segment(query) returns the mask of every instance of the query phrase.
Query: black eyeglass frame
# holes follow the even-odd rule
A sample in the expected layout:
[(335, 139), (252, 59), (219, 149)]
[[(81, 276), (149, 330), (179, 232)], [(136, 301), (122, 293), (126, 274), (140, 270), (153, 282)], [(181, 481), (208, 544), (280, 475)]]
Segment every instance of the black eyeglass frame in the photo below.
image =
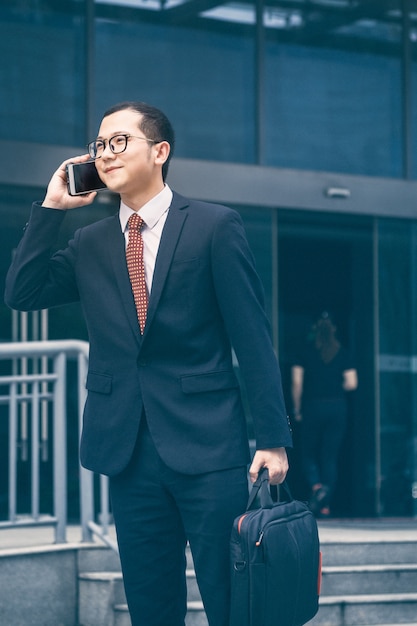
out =
[[(153, 145), (161, 142), (149, 139), (145, 137), (135, 136), (128, 133), (118, 133), (107, 139), (97, 139), (88, 143), (87, 146), (88, 152), (91, 158), (94, 160), (101, 158), (106, 148), (107, 142), (113, 154), (119, 154), (124, 152), (127, 148), (129, 138), (136, 138), (147, 142)], [(124, 147), (120, 150), (115, 147), (112, 142), (119, 137), (123, 137), (125, 142)], [(97, 144), (102, 145), (101, 153), (98, 157), (96, 148)]]

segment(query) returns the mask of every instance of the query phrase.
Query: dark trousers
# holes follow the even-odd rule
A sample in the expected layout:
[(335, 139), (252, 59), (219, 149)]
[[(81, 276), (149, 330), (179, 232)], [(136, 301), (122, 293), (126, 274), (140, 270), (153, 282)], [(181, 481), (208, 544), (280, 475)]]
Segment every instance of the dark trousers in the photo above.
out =
[(330, 496), (335, 488), (338, 472), (338, 462), (341, 445), (345, 436), (347, 412), (346, 402), (342, 399), (316, 400), (303, 407), (302, 440), (303, 467), (307, 481), (310, 487), (316, 484), (322, 484), (328, 486)]
[(127, 600), (133, 626), (184, 626), (186, 610), (185, 546), (188, 540), (192, 552), (197, 580), (210, 626), (229, 626), (230, 582), (229, 541), (234, 518), (245, 510), (248, 497), (247, 467), (196, 475), (179, 474), (167, 467), (158, 455), (146, 425), (140, 428), (135, 454), (128, 467), (119, 475), (110, 479), (110, 490)]

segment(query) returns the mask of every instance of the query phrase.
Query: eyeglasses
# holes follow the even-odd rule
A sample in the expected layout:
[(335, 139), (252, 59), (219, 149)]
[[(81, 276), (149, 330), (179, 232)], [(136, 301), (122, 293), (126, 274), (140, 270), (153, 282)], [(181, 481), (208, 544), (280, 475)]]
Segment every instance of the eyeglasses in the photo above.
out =
[(152, 144), (160, 143), (158, 141), (152, 140), (145, 137), (140, 137), (127, 134), (117, 134), (108, 139), (97, 139), (87, 144), (89, 154), (92, 159), (96, 159), (101, 158), (106, 147), (107, 141), (112, 153), (117, 154), (124, 152), (126, 150), (128, 141), (131, 138), (136, 138)]

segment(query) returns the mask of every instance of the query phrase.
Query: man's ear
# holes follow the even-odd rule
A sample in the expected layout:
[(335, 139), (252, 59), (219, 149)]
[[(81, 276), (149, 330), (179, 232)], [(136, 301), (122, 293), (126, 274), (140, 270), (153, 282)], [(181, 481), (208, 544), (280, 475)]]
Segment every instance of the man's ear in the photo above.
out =
[(163, 165), (167, 160), (169, 156), (170, 152), (170, 145), (167, 141), (163, 141), (155, 145), (154, 148), (156, 152), (155, 160), (155, 164), (158, 164)]

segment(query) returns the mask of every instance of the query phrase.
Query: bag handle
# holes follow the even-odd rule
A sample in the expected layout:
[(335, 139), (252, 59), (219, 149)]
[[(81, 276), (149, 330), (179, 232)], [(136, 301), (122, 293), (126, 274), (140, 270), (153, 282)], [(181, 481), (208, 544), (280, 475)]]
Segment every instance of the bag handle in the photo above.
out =
[(283, 487), (287, 494), (290, 501), (292, 501), (293, 497), (286, 479), (281, 485), (269, 485), (269, 473), (267, 467), (264, 467), (259, 471), (257, 479), (253, 485), (250, 493), (246, 511), (257, 508), (255, 501), (259, 495), (259, 499), (260, 507), (264, 509), (268, 509), (273, 507), (274, 503), (279, 502), (279, 492), (278, 487)]

